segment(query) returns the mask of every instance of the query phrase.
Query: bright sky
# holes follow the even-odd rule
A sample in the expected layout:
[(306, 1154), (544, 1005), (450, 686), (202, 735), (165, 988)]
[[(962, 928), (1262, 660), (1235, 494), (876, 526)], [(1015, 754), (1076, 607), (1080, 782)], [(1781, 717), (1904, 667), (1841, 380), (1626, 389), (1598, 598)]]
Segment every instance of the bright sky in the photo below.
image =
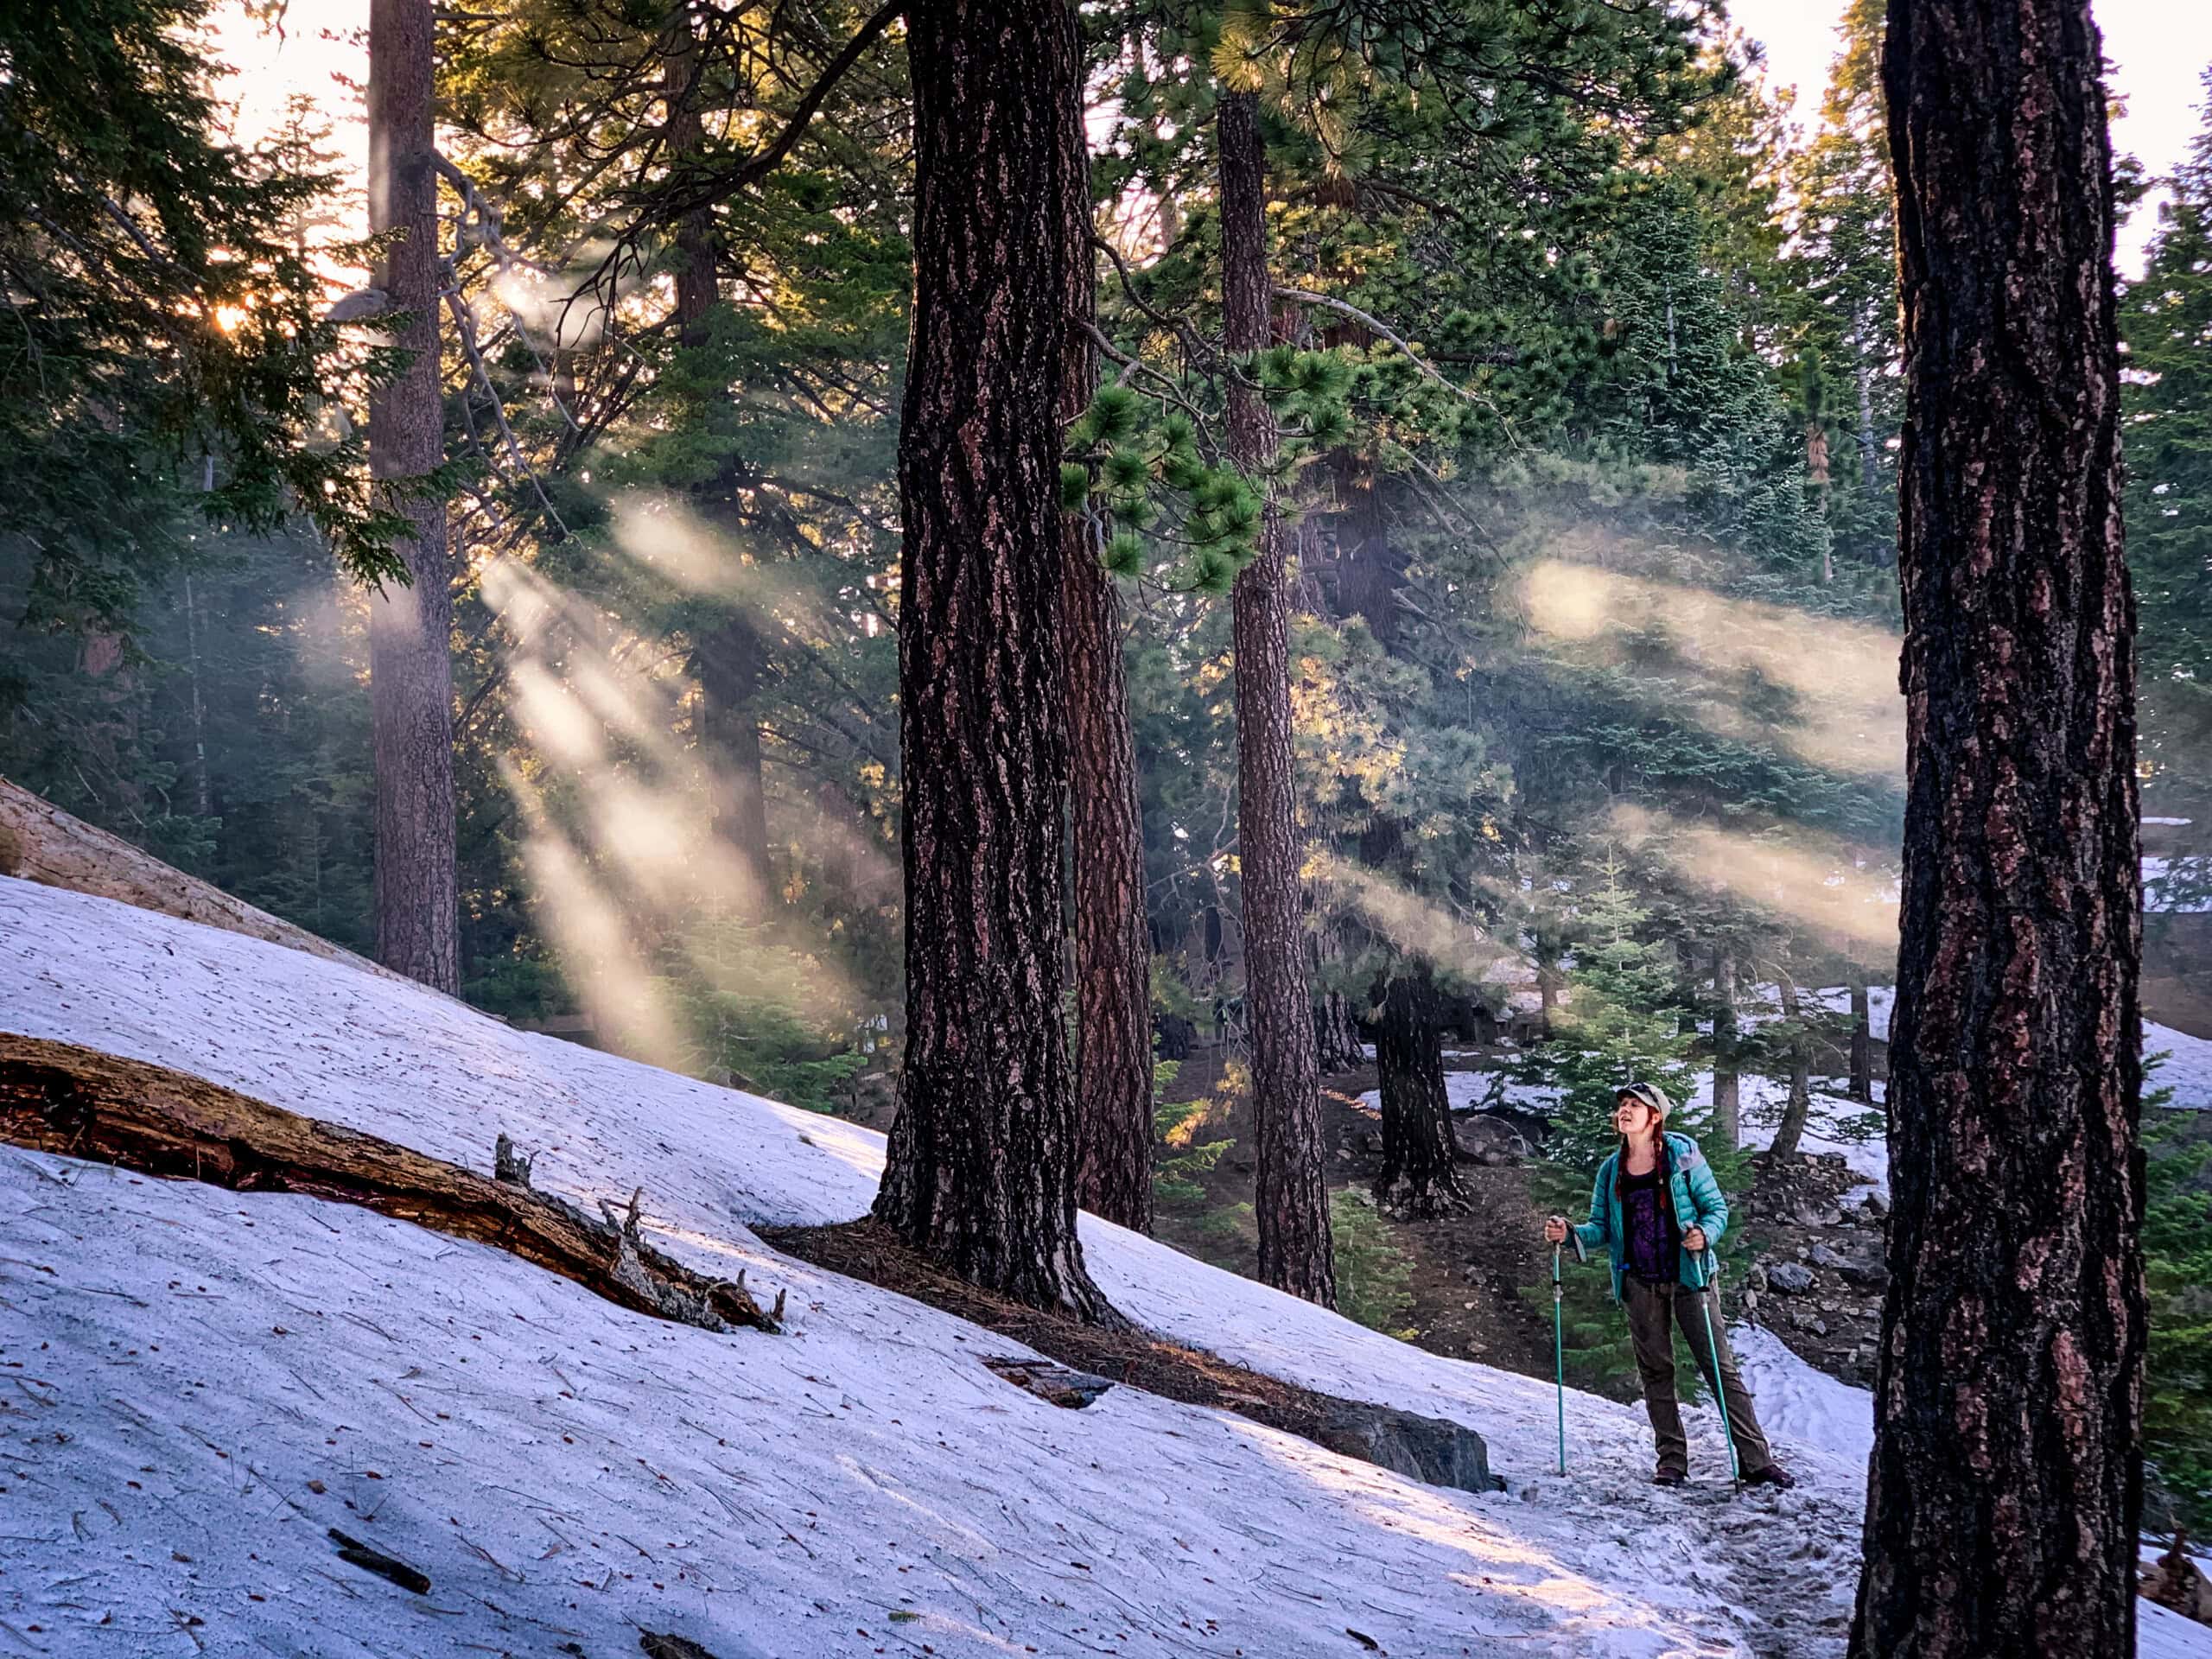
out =
[[(2112, 89), (2126, 103), (2126, 112), (2114, 127), (2115, 149), (2136, 156), (2153, 176), (2167, 172), (2183, 157), (2199, 122), (2201, 72), (2212, 62), (2212, 4), (2204, 0), (2094, 0), (2094, 13), (2103, 33), (2105, 54), (2113, 66)], [(1843, 0), (1731, 0), (1732, 21), (1767, 48), (1770, 83), (1799, 89), (1796, 112), (1800, 121), (1815, 121), (1830, 60), (1837, 49), (1834, 27), (1844, 9)], [(2120, 233), (2117, 262), (2123, 273), (2139, 273), (2146, 241), (2157, 226), (2157, 197), (2142, 203)]]

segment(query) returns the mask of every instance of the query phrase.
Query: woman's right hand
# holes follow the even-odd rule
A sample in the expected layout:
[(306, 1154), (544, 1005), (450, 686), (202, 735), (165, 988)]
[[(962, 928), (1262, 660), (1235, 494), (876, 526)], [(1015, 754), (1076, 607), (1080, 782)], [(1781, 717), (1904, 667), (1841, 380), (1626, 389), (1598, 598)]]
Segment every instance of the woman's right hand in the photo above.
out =
[(1548, 1219), (1545, 1224), (1544, 1236), (1547, 1242), (1554, 1245), (1564, 1244), (1567, 1236), (1567, 1223), (1564, 1216), (1554, 1215)]

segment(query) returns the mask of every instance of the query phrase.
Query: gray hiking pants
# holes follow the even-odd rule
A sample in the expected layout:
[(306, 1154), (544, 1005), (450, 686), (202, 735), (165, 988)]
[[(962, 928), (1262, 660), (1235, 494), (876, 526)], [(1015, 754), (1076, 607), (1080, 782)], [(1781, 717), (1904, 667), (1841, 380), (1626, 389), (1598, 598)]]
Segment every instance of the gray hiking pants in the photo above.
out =
[(1647, 1409), (1656, 1442), (1658, 1470), (1687, 1475), (1689, 1452), (1675, 1392), (1675, 1364), (1670, 1325), (1678, 1323), (1709, 1390), (1715, 1359), (1708, 1346), (1707, 1313), (1710, 1310), (1713, 1344), (1719, 1348), (1719, 1367), (1741, 1474), (1750, 1478), (1772, 1461), (1772, 1453), (1755, 1417), (1751, 1395), (1744, 1385), (1728, 1344), (1723, 1319), (1709, 1289), (1695, 1290), (1678, 1283), (1653, 1284), (1627, 1272), (1622, 1275), (1623, 1296)]

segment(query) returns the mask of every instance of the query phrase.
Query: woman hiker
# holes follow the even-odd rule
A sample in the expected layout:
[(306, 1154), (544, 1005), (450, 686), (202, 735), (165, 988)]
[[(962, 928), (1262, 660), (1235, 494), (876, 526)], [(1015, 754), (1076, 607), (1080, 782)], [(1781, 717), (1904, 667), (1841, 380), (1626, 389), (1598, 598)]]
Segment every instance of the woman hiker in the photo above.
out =
[[(1583, 1245), (1608, 1245), (1615, 1298), (1624, 1307), (1657, 1452), (1656, 1484), (1680, 1485), (1688, 1476), (1688, 1445), (1677, 1402), (1671, 1326), (1678, 1321), (1703, 1376), (1711, 1380), (1718, 1365), (1742, 1483), (1789, 1488), (1796, 1482), (1773, 1457), (1733, 1358), (1708, 1283), (1713, 1247), (1726, 1229), (1729, 1211), (1712, 1172), (1693, 1139), (1663, 1130), (1669, 1099), (1657, 1085), (1637, 1082), (1618, 1092), (1615, 1118), (1621, 1147), (1599, 1166), (1593, 1188), (1590, 1220), (1574, 1228)], [(1543, 1236), (1553, 1245), (1565, 1243), (1568, 1222), (1556, 1214), (1547, 1221)]]

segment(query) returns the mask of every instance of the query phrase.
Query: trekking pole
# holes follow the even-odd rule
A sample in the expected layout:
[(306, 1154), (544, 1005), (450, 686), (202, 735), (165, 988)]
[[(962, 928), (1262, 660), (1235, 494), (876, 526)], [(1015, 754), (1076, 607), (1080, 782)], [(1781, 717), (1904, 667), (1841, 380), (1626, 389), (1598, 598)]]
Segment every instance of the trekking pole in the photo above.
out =
[[(1731, 1456), (1732, 1479), (1739, 1496), (1741, 1488), (1740, 1465), (1722, 1378), (1719, 1351), (1713, 1332), (1712, 1308), (1718, 1294), (1707, 1294), (1701, 1298), (1710, 1357), (1712, 1361), (1716, 1403), (1719, 1410)], [(1709, 1277), (1704, 1290), (1711, 1292), (1712, 1281)], [(1707, 1250), (1708, 1262), (1712, 1259), (1712, 1252)], [(1713, 1275), (1717, 1278), (1717, 1262)]]
[(1563, 1343), (1563, 1292), (1560, 1275), (1561, 1246), (1555, 1244), (1553, 1277), (1555, 1336), (1555, 1382), (1558, 1417), (1559, 1471), (1563, 1477), (1566, 1472), (1566, 1446), (1564, 1431)]

